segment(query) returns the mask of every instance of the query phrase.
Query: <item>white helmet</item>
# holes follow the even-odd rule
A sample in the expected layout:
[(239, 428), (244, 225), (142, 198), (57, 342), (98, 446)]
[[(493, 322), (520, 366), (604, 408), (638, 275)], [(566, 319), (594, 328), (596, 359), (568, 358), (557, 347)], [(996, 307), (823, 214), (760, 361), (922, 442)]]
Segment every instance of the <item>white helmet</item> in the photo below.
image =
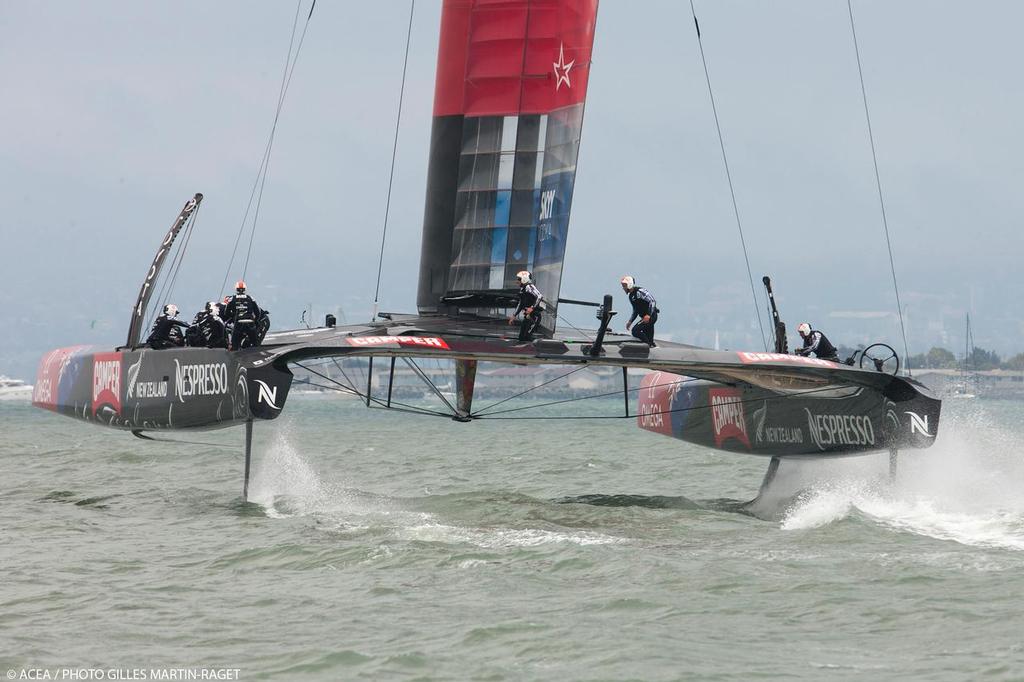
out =
[(803, 336), (810, 334), (811, 328), (808, 323), (805, 322), (798, 325), (797, 330), (800, 335)]
[(635, 281), (634, 277), (630, 275), (625, 275), (619, 282), (627, 289), (631, 289), (635, 287)]
[(172, 304), (164, 305), (164, 314), (170, 317), (176, 317), (179, 313), (179, 309), (176, 305)]
[(516, 277), (519, 282), (524, 285), (530, 283), (532, 279), (531, 272), (524, 270), (517, 273)]
[(218, 302), (214, 301), (209, 301), (206, 306), (207, 312), (213, 315), (219, 316), (219, 308), (220, 306)]

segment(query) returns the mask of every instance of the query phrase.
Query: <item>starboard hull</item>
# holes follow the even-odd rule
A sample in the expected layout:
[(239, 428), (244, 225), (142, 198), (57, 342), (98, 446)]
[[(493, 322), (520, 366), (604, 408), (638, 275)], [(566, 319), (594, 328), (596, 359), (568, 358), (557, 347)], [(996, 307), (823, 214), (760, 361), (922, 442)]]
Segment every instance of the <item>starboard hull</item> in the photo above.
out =
[(940, 401), (926, 394), (924, 387), (904, 381), (894, 384), (899, 389), (884, 391), (864, 386), (842, 386), (820, 391), (783, 392), (747, 385), (730, 386), (664, 372), (652, 372), (644, 377), (638, 399), (638, 425), (644, 429), (704, 446), (730, 452), (775, 457), (818, 457), (861, 454), (878, 450), (929, 447), (934, 443), (940, 414)]

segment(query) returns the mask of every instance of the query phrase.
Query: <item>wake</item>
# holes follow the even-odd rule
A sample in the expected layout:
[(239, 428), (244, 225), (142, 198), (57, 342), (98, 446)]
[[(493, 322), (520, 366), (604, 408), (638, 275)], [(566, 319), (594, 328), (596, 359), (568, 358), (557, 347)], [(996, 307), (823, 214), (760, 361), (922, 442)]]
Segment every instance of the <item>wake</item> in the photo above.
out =
[(1024, 550), (1024, 462), (1024, 449), (1020, 444), (1019, 425), (996, 422), (980, 402), (945, 416), (937, 442), (928, 450), (901, 452), (898, 476), (891, 483), (887, 476), (887, 454), (840, 461), (822, 462), (783, 462), (779, 475), (765, 499), (755, 501), (761, 512), (771, 513), (773, 505), (782, 530), (813, 529), (856, 516), (896, 532), (904, 532), (974, 546)]
[[(465, 525), (446, 519), (444, 515), (415, 508), (445, 502), (445, 497), (456, 497), (464, 503), (481, 507), (477, 518), (487, 517), (488, 495), (478, 502), (473, 494), (406, 499), (377, 495), (333, 484), (323, 478), (295, 444), (292, 422), (281, 420), (266, 447), (256, 454), (248, 501), (262, 507), (268, 518), (279, 519), (306, 517), (314, 519), (322, 529), (346, 535), (373, 535), (377, 542), (421, 542), (471, 546), (484, 549), (536, 547), (551, 544), (589, 545), (618, 544), (622, 539), (596, 531), (573, 528), (538, 528), (526, 521), (512, 525)], [(501, 504), (521, 503), (529, 507), (535, 499), (500, 499)]]
[[(291, 423), (281, 419), (272, 437), (256, 456), (249, 499), (263, 508), (269, 518), (310, 517), (323, 529), (350, 534), (372, 534), (384, 542), (432, 542), (488, 548), (533, 547), (550, 543), (589, 544), (617, 544), (623, 539), (589, 528), (536, 523), (529, 515), (537, 505), (574, 503), (601, 506), (638, 506), (671, 510), (706, 509), (745, 514), (777, 522), (783, 531), (811, 530), (852, 519), (895, 533), (906, 533), (969, 546), (1024, 550), (1024, 452), (1020, 438), (1024, 425), (1018, 408), (995, 404), (998, 420), (981, 401), (947, 410), (936, 443), (931, 449), (901, 452), (897, 479), (888, 480), (888, 453), (838, 460), (800, 461), (784, 460), (771, 487), (750, 504), (717, 501), (700, 503), (682, 497), (668, 498), (627, 495), (588, 495), (552, 500), (480, 499), (474, 493), (416, 498), (396, 498), (368, 493), (324, 479), (296, 444)], [(495, 521), (495, 504), (501, 507), (501, 520)]]

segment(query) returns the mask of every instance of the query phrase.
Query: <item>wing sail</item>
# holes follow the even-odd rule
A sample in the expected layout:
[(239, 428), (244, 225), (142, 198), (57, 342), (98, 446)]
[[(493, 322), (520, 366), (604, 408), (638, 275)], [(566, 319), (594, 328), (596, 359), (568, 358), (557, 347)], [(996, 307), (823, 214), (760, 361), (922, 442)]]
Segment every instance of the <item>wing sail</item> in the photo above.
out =
[(514, 275), (520, 270), (531, 270), (551, 310), (545, 325), (553, 330), (554, 310), (560, 287), (597, 11), (597, 0), (447, 0), (443, 7), (419, 285), (418, 306), (422, 313), (452, 313), (469, 308), (477, 313), (507, 307), (517, 288)]

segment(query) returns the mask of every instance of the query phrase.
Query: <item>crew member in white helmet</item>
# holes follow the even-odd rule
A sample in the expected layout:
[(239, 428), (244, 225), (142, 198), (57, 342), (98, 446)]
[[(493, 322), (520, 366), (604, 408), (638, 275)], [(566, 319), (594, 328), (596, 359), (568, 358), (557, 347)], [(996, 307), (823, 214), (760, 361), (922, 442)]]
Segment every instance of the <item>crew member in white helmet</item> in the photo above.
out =
[(620, 281), (623, 291), (627, 293), (632, 307), (632, 314), (626, 325), (627, 332), (639, 316), (640, 320), (632, 329), (633, 336), (652, 347), (656, 347), (654, 336), (654, 326), (657, 321), (659, 310), (656, 305), (656, 301), (652, 294), (645, 288), (637, 286), (634, 277), (626, 274)]
[(164, 349), (183, 345), (183, 338), (180, 333), (171, 333), (175, 327), (187, 328), (189, 325), (181, 320), (175, 319), (179, 313), (178, 307), (174, 304), (166, 304), (163, 309), (162, 314), (158, 316), (154, 322), (146, 342), (152, 349)]
[(835, 362), (839, 362), (837, 350), (834, 346), (822, 332), (812, 329), (809, 323), (803, 322), (796, 328), (803, 341), (803, 347), (796, 349), (796, 354), (803, 356), (808, 356), (813, 353), (818, 358)]
[(206, 347), (211, 348), (228, 348), (228, 338), (225, 325), (223, 321), (220, 317), (220, 305), (215, 301), (211, 301), (206, 304), (205, 312), (206, 313), (199, 325), (200, 333)]
[(520, 286), (518, 305), (514, 312), (509, 318), (509, 325), (514, 324), (516, 318), (521, 312), (523, 316), (519, 334), (519, 342), (524, 343), (530, 341), (534, 332), (541, 322), (542, 314), (541, 303), (544, 297), (533, 281), (532, 275), (528, 270), (519, 271), (516, 276)]

